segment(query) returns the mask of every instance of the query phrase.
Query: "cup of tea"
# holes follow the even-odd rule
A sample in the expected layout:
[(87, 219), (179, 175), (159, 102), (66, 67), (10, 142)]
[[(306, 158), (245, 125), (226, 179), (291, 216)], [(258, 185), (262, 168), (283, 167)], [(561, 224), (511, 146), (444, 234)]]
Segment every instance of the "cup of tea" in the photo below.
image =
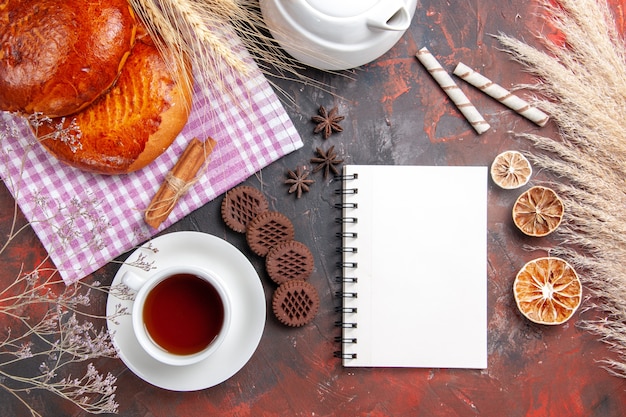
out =
[(231, 319), (231, 307), (229, 295), (219, 276), (207, 270), (188, 266), (168, 268), (148, 276), (139, 275), (127, 270), (121, 279), (124, 284), (136, 291), (132, 312), (132, 324), (135, 335), (139, 343), (146, 352), (155, 359), (165, 364), (181, 366), (194, 364), (205, 359), (215, 351), (227, 336)]

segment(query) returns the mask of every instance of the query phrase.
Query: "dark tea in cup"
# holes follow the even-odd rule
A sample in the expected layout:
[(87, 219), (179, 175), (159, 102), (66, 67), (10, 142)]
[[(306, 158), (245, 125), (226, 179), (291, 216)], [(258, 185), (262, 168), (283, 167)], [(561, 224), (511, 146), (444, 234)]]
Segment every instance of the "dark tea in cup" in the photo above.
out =
[(224, 306), (220, 294), (210, 282), (194, 274), (188, 273), (176, 273), (164, 279), (151, 289), (145, 299), (143, 309), (143, 319), (147, 332), (152, 340), (163, 349), (173, 354), (180, 355), (188, 355), (197, 353), (203, 350), (219, 335), (224, 323)]
[(132, 320), (134, 333), (141, 347), (153, 358), (165, 364), (180, 366), (191, 365), (205, 359), (217, 350), (228, 334), (231, 318), (230, 298), (225, 284), (220, 276), (210, 271), (194, 266), (178, 266), (146, 274), (127, 270), (122, 277), (122, 282), (136, 292), (132, 310)]

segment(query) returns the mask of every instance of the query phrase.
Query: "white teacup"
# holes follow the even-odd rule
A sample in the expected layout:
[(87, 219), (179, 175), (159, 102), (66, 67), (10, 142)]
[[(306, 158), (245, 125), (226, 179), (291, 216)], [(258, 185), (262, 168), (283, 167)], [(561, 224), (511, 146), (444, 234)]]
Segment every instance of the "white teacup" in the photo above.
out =
[(155, 359), (165, 364), (182, 366), (196, 363), (205, 359), (215, 351), (227, 336), (231, 319), (231, 306), (229, 294), (220, 277), (214, 273), (201, 268), (185, 266), (164, 269), (148, 276), (138, 275), (129, 270), (121, 277), (122, 283), (137, 291), (132, 310), (132, 322), (135, 335), (142, 348)]

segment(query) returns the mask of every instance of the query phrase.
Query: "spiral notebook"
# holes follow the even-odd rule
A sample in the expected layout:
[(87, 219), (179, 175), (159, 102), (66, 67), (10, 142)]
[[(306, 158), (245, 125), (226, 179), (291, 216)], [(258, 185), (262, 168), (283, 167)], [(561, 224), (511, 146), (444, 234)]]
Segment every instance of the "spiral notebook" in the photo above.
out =
[(338, 340), (342, 349), (336, 353), (346, 367), (409, 367), (485, 369), (487, 365), (487, 167), (346, 165), (343, 170), (341, 211), (342, 293), (341, 319), (342, 335)]

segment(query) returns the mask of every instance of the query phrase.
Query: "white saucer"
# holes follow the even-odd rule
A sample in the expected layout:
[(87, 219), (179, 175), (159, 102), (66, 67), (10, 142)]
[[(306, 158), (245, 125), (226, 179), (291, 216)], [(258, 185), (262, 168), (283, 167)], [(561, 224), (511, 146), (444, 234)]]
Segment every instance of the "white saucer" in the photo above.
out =
[[(158, 387), (175, 391), (193, 391), (212, 387), (228, 379), (240, 370), (248, 361), (258, 346), (264, 329), (266, 314), (266, 304), (264, 292), (259, 276), (249, 260), (236, 248), (226, 241), (209, 234), (188, 231), (165, 234), (149, 241), (130, 255), (118, 271), (111, 285), (119, 285), (122, 274), (131, 268), (138, 275), (149, 273), (131, 264), (140, 260), (143, 264), (150, 263), (156, 268), (165, 268), (178, 265), (193, 265), (210, 269), (224, 278), (232, 299), (233, 306), (230, 332), (216, 352), (202, 362), (187, 366), (173, 366), (164, 364), (149, 356), (140, 346), (134, 334), (130, 314), (107, 320), (108, 327), (112, 334), (112, 340), (118, 351), (119, 356), (126, 366), (139, 377)], [(112, 293), (107, 298), (107, 316), (112, 316), (119, 307), (132, 311), (133, 301), (121, 298)]]

